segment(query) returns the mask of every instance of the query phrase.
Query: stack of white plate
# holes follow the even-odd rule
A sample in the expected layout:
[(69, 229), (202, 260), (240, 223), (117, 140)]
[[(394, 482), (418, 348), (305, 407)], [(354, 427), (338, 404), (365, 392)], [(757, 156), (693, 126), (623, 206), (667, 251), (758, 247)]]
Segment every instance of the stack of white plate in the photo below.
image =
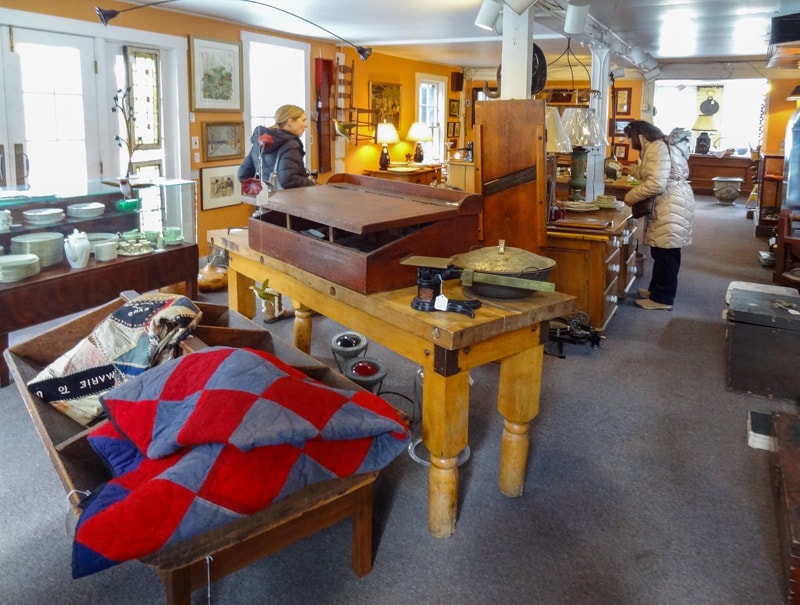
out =
[(39, 232), (19, 235), (11, 238), (11, 252), (14, 254), (34, 254), (39, 258), (40, 266), (43, 268), (62, 262), (64, 257), (64, 237), (61, 233), (53, 232)]
[(75, 218), (85, 218), (85, 219), (98, 217), (104, 213), (105, 209), (105, 205), (98, 202), (92, 202), (90, 203), (80, 203), (67, 206), (66, 212), (67, 216)]
[(40, 271), (40, 264), (38, 256), (34, 254), (12, 254), (0, 257), (0, 283), (8, 283), (22, 280), (36, 274)]
[(59, 208), (42, 208), (40, 209), (23, 210), (23, 215), (26, 222), (32, 225), (41, 226), (51, 225), (63, 221), (65, 214), (63, 210)]

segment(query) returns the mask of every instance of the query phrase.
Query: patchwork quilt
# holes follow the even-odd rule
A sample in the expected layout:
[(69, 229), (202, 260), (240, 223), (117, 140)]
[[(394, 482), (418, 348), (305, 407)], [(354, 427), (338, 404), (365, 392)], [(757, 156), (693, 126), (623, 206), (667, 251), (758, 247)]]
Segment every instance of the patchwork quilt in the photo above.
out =
[(266, 352), (239, 348), (211, 347), (161, 364), (107, 392), (100, 400), (111, 422), (100, 425), (90, 433), (89, 442), (108, 465), (114, 478), (84, 500), (75, 533), (73, 549), (73, 578), (83, 577), (125, 561), (152, 554), (161, 548), (251, 514), (311, 483), (381, 469), (406, 449), (410, 436), (408, 427), (387, 402), (370, 392), (334, 389), (312, 379)]

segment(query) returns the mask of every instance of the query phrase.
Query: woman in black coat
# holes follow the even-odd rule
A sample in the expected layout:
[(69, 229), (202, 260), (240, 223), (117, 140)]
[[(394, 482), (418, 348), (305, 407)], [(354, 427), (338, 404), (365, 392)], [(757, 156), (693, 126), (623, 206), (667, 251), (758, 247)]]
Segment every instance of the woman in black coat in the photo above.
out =
[(256, 127), (251, 137), (252, 149), (239, 168), (237, 176), (240, 182), (260, 174), (262, 181), (268, 182), (277, 162), (277, 176), (280, 189), (287, 189), (315, 185), (315, 181), (309, 178), (303, 159), (305, 154), (301, 137), (307, 126), (307, 116), (303, 109), (294, 105), (283, 105), (275, 111), (275, 124), (269, 128), (262, 126)]

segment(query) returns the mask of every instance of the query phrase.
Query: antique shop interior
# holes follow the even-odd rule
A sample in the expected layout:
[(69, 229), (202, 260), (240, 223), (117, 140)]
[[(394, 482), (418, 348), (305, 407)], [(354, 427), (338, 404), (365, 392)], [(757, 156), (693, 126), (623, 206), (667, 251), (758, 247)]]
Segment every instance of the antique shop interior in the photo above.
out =
[[(774, 604), (800, 601), (800, 224), (800, 1), (458, 0), (396, 3), (257, 0), (4, 0), (0, 13), (0, 370), (2, 509), (0, 600), (5, 603), (316, 603)], [(637, 188), (641, 146), (626, 134), (641, 121), (688, 133), (688, 181), (694, 202), (690, 244), (683, 246), (674, 304), (647, 307), (656, 256), (645, 237), (654, 215), (635, 218), (625, 196)], [(291, 112), (306, 186), (282, 188), (263, 166), (280, 109)]]

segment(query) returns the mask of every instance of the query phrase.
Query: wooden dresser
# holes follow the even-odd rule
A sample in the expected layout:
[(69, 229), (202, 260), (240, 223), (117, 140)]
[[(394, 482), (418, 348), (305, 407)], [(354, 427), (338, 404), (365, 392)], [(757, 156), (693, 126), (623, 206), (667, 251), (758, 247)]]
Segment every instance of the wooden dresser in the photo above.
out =
[(625, 297), (637, 276), (636, 255), (638, 248), (638, 221), (630, 216), (630, 210), (627, 206), (617, 210), (601, 210), (589, 213), (566, 212), (565, 218), (549, 223), (547, 233), (547, 255), (556, 261), (557, 265), (550, 275), (550, 280), (556, 284), (557, 291), (576, 296), (576, 310), (587, 312), (592, 326), (599, 330), (604, 330), (617, 310), (618, 302)]
[(735, 156), (719, 158), (711, 154), (691, 154), (689, 160), (689, 177), (692, 189), (695, 193), (708, 194), (714, 194), (714, 177), (723, 177), (742, 178), (742, 195), (749, 195), (753, 187), (754, 170), (755, 162), (748, 156)]

